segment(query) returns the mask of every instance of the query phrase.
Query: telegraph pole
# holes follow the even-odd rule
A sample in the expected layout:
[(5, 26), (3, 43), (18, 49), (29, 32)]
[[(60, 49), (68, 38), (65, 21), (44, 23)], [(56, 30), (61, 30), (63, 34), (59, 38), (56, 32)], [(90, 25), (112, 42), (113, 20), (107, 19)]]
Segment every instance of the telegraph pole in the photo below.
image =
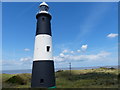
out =
[(69, 64), (70, 75), (71, 77), (71, 61)]

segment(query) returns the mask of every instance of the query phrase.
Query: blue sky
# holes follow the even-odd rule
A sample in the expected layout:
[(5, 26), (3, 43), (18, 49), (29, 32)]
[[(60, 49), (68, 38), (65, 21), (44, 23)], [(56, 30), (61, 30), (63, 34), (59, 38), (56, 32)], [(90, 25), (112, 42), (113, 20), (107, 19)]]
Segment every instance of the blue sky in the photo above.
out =
[[(52, 27), (53, 47), (53, 53), (55, 64), (55, 68), (61, 68), (68, 67), (70, 61), (72, 63), (72, 67), (82, 67), (99, 66), (114, 65), (118, 65), (118, 51), (117, 53), (118, 47), (118, 3), (113, 2), (109, 3), (101, 2), (103, 3), (91, 2), (84, 2), (86, 3), (80, 2), (75, 2), (77, 3), (71, 2), (72, 3), (67, 2), (61, 3), (63, 2), (49, 2), (51, 3), (46, 3), (48, 4), (50, 8), (49, 12), (51, 13), (52, 17), (51, 23)], [(22, 69), (28, 69), (32, 68), (32, 64), (34, 49), (34, 42), (36, 30), (36, 13), (37, 13), (39, 9), (38, 7), (40, 3), (37, 2), (33, 3), (28, 2), (24, 3), (8, 3), (8, 2), (2, 4), (2, 30), (3, 28), (2, 34), (3, 56), (2, 54), (3, 66), (3, 70)]]

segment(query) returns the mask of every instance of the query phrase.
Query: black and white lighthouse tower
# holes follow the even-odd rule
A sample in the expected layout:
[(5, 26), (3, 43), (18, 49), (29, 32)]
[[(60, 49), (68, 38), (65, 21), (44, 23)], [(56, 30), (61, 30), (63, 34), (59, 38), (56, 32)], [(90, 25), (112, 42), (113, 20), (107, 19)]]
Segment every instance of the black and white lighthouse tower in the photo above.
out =
[(31, 87), (45, 87), (50, 88), (55, 87), (55, 78), (54, 67), (54, 63), (52, 53), (52, 40), (51, 25), (50, 20), (51, 22), (51, 16), (49, 12), (48, 13), (49, 8), (47, 4), (44, 2), (42, 3), (41, 3), (39, 7), (40, 9), (40, 11), (38, 12), (36, 16), (37, 22), (36, 34), (35, 38), (34, 55), (33, 66), (32, 70), (32, 74)]

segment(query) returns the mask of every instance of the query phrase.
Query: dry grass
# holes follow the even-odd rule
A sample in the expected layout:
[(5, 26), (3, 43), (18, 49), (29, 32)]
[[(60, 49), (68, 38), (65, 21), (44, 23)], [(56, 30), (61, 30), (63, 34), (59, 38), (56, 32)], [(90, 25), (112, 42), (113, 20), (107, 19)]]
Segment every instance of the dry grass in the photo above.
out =
[[(118, 71), (117, 69), (101, 68), (97, 68), (99, 69), (94, 69), (78, 70), (72, 70), (71, 72), (71, 76), (69, 70), (65, 70), (57, 72), (56, 72), (55, 76), (56, 74), (56, 84), (57, 88), (85, 88), (83, 87), (92, 88), (100, 88), (98, 87), (103, 88), (101, 87), (106, 88), (117, 88), (118, 86)], [(31, 78), (31, 74), (4, 74), (1, 76), (3, 76), (2, 78), (3, 88), (30, 88)]]

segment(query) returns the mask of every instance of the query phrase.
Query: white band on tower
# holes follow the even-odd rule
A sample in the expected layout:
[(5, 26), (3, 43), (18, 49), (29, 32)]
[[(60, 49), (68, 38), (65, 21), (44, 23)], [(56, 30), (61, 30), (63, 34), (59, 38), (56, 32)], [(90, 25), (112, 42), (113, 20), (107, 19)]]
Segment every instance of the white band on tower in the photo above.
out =
[(43, 60), (53, 60), (52, 51), (52, 37), (50, 35), (44, 34), (40, 34), (36, 36), (35, 39), (35, 43), (34, 56), (34, 61)]

